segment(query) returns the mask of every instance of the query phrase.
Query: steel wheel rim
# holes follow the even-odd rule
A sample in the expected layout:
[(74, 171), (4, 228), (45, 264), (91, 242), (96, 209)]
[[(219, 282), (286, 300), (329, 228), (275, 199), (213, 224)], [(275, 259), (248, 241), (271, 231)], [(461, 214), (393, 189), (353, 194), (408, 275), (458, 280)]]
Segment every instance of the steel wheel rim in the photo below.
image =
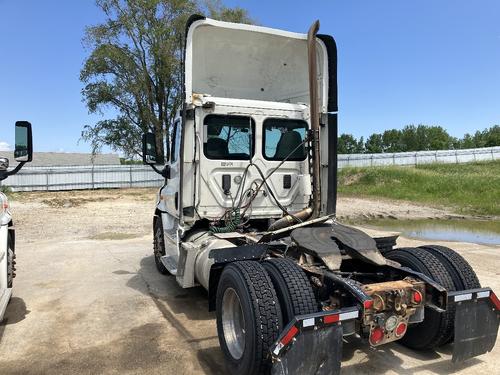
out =
[(245, 338), (246, 330), (244, 317), (240, 300), (236, 292), (233, 288), (229, 288), (224, 291), (222, 306), (222, 324), (225, 342), (228, 349), (232, 357), (237, 360), (242, 358), (245, 347)]

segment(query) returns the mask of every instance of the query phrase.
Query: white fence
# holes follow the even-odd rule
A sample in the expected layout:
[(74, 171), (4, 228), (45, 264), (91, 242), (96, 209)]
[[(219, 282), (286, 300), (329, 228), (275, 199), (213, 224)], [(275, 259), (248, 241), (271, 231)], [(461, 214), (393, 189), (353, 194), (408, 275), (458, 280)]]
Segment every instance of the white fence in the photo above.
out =
[[(51, 191), (85, 189), (147, 187), (158, 187), (162, 185), (164, 179), (147, 166), (110, 165), (112, 166), (85, 166), (63, 167), (25, 167), (16, 175), (10, 177), (3, 183), (16, 191)], [(500, 159), (500, 147), (474, 149), (441, 151), (429, 151), (402, 153), (360, 154), (339, 155), (338, 162), (339, 168), (350, 167), (360, 167), (398, 165), (413, 165), (435, 163), (461, 163), (477, 161), (488, 161)]]
[(390, 165), (412, 165), (436, 163), (464, 163), (478, 161), (490, 161), (500, 159), (500, 147), (490, 147), (488, 148), (453, 150), (426, 151), (398, 153), (362, 154), (344, 154), (338, 156), (338, 164), (339, 168), (350, 167), (389, 166)]
[(161, 176), (152, 170), (149, 166), (135, 165), (110, 165), (108, 166), (33, 167), (26, 166), (17, 174), (8, 178), (3, 184), (11, 187), (13, 191), (51, 191), (85, 189), (114, 188), (151, 187), (157, 187), (161, 186), (164, 180)]

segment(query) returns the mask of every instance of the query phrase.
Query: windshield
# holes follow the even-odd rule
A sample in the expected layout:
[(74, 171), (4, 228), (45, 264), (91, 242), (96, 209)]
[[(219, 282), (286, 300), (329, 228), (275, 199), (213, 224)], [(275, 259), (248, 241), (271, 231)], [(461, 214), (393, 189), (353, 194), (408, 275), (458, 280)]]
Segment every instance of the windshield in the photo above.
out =
[(249, 160), (251, 155), (253, 156), (254, 150), (253, 144), (254, 144), (253, 136), (255, 127), (254, 122), (250, 117), (240, 116), (214, 115), (208, 115), (204, 121), (205, 132), (204, 153), (206, 157), (210, 159), (239, 160)]
[(306, 147), (304, 141), (306, 137), (307, 129), (307, 123), (301, 120), (279, 119), (268, 119), (264, 121), (264, 157), (268, 160), (280, 160), (301, 161), (306, 159)]

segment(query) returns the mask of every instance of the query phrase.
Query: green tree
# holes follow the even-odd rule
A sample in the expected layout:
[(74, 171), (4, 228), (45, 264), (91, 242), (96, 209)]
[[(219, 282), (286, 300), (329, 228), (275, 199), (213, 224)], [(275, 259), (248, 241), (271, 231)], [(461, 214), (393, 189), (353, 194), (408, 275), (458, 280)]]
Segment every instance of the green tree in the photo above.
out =
[(249, 16), (248, 11), (240, 7), (236, 7), (232, 8), (224, 6), (221, 0), (204, 0), (204, 13), (208, 14), (208, 17), (229, 22), (242, 23), (253, 24), (256, 22)]
[(394, 129), (390, 129), (392, 130), (386, 130), (382, 135), (383, 151), (392, 153), (397, 152), (402, 152), (403, 148), (401, 138), (401, 131)]
[(365, 143), (364, 138), (362, 135), (359, 140), (357, 142), (356, 148), (355, 152), (358, 153), (365, 153)]
[(338, 139), (338, 153), (341, 154), (346, 154), (359, 153), (363, 152), (363, 148), (361, 144), (353, 135), (349, 134), (341, 134)]
[(383, 142), (382, 135), (377, 133), (373, 133), (367, 140), (365, 144), (365, 149), (367, 153), (380, 153), (384, 152)]
[(426, 128), (426, 133), (424, 149), (427, 150), (445, 150), (452, 149), (456, 143), (456, 139), (449, 135), (445, 129), (440, 126), (431, 126)]
[(170, 128), (181, 103), (181, 84), (182, 80), (181, 59), (183, 54), (184, 29), (187, 18), (194, 13), (206, 13), (213, 17), (238, 22), (251, 22), (246, 11), (240, 8), (227, 8), (218, 1), (198, 2), (191, 0), (97, 0), (96, 4), (104, 13), (105, 21), (99, 25), (86, 27), (84, 45), (91, 51), (80, 73), (80, 78), (84, 85), (82, 95), (90, 113), (114, 113), (113, 117), (102, 120), (92, 125), (86, 125), (82, 132), (82, 139), (91, 143), (93, 152), (97, 152), (104, 145), (123, 152), (127, 158), (141, 154), (141, 137), (144, 131), (151, 130), (156, 132), (156, 146), (159, 154), (164, 155), (165, 145), (169, 142), (168, 137)]
[(399, 138), (398, 142), (399, 144), (398, 151), (415, 151), (436, 150), (440, 150), (453, 148), (454, 143), (456, 143), (455, 139), (449, 135), (445, 129), (439, 126), (431, 126), (420, 124), (418, 126), (412, 125), (405, 126), (399, 133)]
[(417, 151), (418, 149), (418, 142), (417, 129), (415, 125), (407, 125), (402, 129), (401, 134), (400, 142), (402, 147), (401, 151), (405, 152), (412, 151)]
[(461, 139), (459, 143), (461, 148), (472, 148), (489, 147), (500, 146), (500, 125), (495, 125), (482, 131), (476, 131), (473, 136), (468, 133), (464, 135), (463, 139)]
[(495, 125), (490, 128), (485, 130), (485, 146), (487, 147), (491, 147), (500, 146), (500, 125)]

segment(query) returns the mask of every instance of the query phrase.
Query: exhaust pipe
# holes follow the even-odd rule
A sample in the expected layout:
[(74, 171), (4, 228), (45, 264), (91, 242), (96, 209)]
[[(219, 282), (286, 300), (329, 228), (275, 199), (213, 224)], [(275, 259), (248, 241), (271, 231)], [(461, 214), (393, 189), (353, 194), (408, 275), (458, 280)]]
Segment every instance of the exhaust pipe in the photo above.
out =
[(297, 219), (304, 221), (318, 217), (321, 209), (321, 186), (320, 175), (321, 171), (320, 158), (320, 151), (319, 134), (320, 130), (319, 119), (319, 114), (317, 70), (316, 36), (320, 26), (319, 19), (313, 23), (308, 32), (308, 48), (309, 82), (310, 106), (310, 113), (312, 137), (312, 148), (313, 152), (312, 159), (312, 198), (310, 206), (292, 215), (288, 215), (274, 222), (268, 229), (268, 231), (273, 231), (285, 228), (297, 223)]
[(312, 184), (313, 186), (311, 207), (313, 211), (309, 219), (313, 219), (319, 216), (321, 205), (321, 186), (320, 175), (321, 171), (320, 160), (320, 151), (319, 134), (320, 130), (319, 117), (317, 70), (316, 36), (320, 26), (319, 19), (310, 27), (308, 34), (308, 51), (309, 73), (310, 108), (310, 113), (312, 137), (312, 144), (313, 154), (312, 159), (313, 175)]

